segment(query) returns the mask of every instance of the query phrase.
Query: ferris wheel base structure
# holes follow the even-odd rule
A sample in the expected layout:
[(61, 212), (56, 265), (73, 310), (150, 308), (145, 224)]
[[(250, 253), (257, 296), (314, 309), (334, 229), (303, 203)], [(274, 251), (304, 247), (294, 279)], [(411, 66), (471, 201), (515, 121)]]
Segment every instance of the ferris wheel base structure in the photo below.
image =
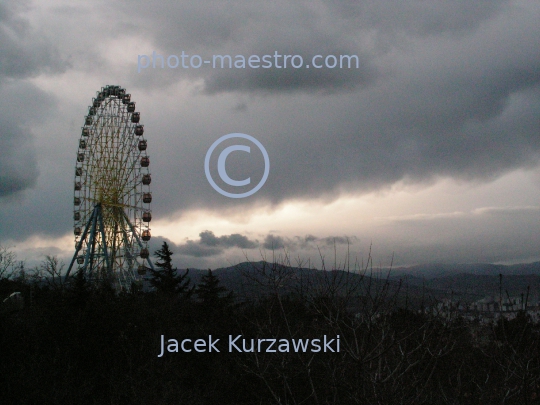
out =
[[(111, 265), (112, 261), (108, 254), (106, 237), (101, 205), (97, 203), (78, 243), (73, 257), (70, 263), (66, 276), (68, 278), (76, 261), (81, 265), (78, 270), (83, 272), (86, 275), (89, 282), (98, 283), (101, 281), (109, 281), (115, 284), (116, 289), (122, 289), (122, 286), (135, 285), (140, 284), (140, 280), (127, 278), (126, 276), (124, 280), (115, 280), (113, 269)], [(85, 242), (91, 247), (84, 256), (78, 256)], [(145, 259), (150, 269), (154, 270), (153, 263), (147, 255)], [(142, 251), (145, 248), (135, 232), (138, 244)], [(100, 270), (92, 272), (86, 271), (96, 267), (96, 264)], [(133, 226), (126, 216), (126, 220), (132, 230)], [(128, 258), (133, 262), (136, 258)], [(139, 268), (137, 273), (142, 274)]]
[(75, 252), (65, 277), (81, 272), (90, 283), (111, 282), (118, 291), (132, 291), (136, 289), (148, 290), (147, 269), (154, 269), (147, 244), (151, 237), (149, 225), (152, 218), (150, 204), (152, 200), (150, 189), (151, 178), (149, 170), (150, 160), (147, 154), (147, 142), (143, 137), (144, 127), (140, 122), (140, 113), (135, 111), (135, 103), (122, 87), (115, 85), (107, 85), (97, 92), (85, 116), (76, 157), (74, 189), (74, 220)]

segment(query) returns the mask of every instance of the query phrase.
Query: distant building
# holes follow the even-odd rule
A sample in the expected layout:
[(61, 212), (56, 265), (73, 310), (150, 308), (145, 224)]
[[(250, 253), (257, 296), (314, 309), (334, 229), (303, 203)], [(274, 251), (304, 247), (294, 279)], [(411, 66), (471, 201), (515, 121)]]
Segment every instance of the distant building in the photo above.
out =
[(522, 297), (507, 297), (501, 301), (492, 296), (488, 296), (470, 304), (465, 304), (447, 299), (443, 299), (434, 306), (425, 310), (426, 312), (447, 319), (457, 314), (461, 315), (466, 319), (472, 321), (476, 320), (486, 324), (492, 323), (496, 321), (501, 317), (510, 320), (515, 319), (520, 311), (525, 311), (530, 316), (532, 321), (536, 323), (540, 322), (540, 303), (533, 305), (529, 305), (524, 302)]

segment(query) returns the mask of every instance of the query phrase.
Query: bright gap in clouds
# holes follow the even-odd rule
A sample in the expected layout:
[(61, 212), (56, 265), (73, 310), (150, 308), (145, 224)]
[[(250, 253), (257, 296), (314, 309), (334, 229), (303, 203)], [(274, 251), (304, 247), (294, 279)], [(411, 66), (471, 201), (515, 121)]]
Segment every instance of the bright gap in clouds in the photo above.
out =
[[(157, 221), (152, 226), (153, 235), (163, 236), (180, 245), (190, 241), (197, 241), (201, 232), (208, 230), (219, 236), (238, 233), (261, 243), (268, 234), (291, 239), (313, 235), (319, 238), (336, 237), (349, 237), (351, 242), (350, 248), (353, 253), (362, 256), (373, 242), (374, 252), (386, 260), (394, 252), (402, 251), (408, 246), (428, 249), (429, 244), (436, 243), (453, 245), (460, 237), (469, 241), (469, 253), (463, 256), (456, 255), (454, 261), (480, 261), (491, 258), (492, 254), (484, 254), (483, 239), (490, 240), (493, 232), (508, 236), (507, 250), (534, 232), (534, 220), (538, 215), (537, 197), (539, 188), (538, 171), (515, 171), (489, 184), (473, 185), (444, 178), (428, 187), (396, 185), (387, 191), (360, 196), (343, 197), (330, 204), (298, 201), (286, 203), (273, 211), (261, 209), (224, 217), (217, 212), (193, 211), (174, 219)], [(499, 210), (526, 216), (509, 223), (504, 219), (485, 222), (484, 216), (493, 215)], [(398, 264), (415, 264), (412, 254), (394, 258)], [(439, 257), (435, 254), (431, 259), (426, 255), (419, 255), (419, 260), (452, 260), (449, 256)], [(518, 228), (533, 219), (533, 229), (528, 231)], [(297, 246), (291, 249), (299, 254), (312, 255)], [(523, 261), (536, 259), (523, 251)], [(447, 222), (441, 223), (425, 220), (447, 218)], [(478, 244), (478, 257), (475, 259), (475, 244)], [(453, 213), (461, 222), (452, 221)], [(342, 255), (345, 247), (341, 246), (339, 250)], [(411, 222), (415, 233), (411, 233)]]
[(537, 194), (540, 187), (538, 180), (539, 171), (523, 171), (519, 170), (506, 175), (491, 183), (478, 185), (467, 183), (459, 183), (450, 179), (442, 179), (429, 186), (408, 186), (400, 183), (387, 190), (360, 196), (343, 197), (329, 204), (299, 201), (285, 203), (274, 211), (267, 209), (237, 213), (224, 218), (219, 212), (193, 211), (165, 220), (157, 220), (152, 224), (153, 233), (165, 236), (178, 243), (186, 239), (196, 239), (201, 231), (205, 229), (213, 230), (217, 234), (224, 234), (236, 232), (246, 232), (264, 234), (270, 232), (287, 235), (300, 235), (312, 233), (325, 234), (347, 234), (351, 235), (360, 230), (367, 231), (373, 226), (386, 218), (391, 219), (401, 216), (424, 214), (445, 214), (457, 211), (471, 212), (482, 207), (510, 207), (537, 204)]

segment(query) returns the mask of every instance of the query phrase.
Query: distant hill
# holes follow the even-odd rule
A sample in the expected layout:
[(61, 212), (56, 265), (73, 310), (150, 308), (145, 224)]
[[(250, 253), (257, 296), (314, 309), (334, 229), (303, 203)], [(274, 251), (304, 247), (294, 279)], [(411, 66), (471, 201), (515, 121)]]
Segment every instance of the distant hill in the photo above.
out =
[(499, 274), (508, 275), (528, 275), (532, 274), (540, 276), (540, 262), (534, 262), (532, 263), (527, 263), (511, 265), (501, 265), (481, 263), (475, 264), (424, 264), (407, 267), (399, 267), (392, 270), (393, 276), (399, 277), (406, 275), (428, 279), (454, 275), (464, 273), (475, 275), (480, 275), (499, 276)]
[[(225, 287), (241, 295), (251, 296), (261, 294), (265, 288), (262, 273), (265, 266), (268, 274), (271, 267), (275, 266), (283, 276), (281, 288), (285, 291), (299, 288), (309, 280), (311, 286), (321, 286), (329, 281), (340, 282), (343, 286), (358, 283), (362, 280), (363, 288), (372, 288), (374, 292), (385, 287), (387, 274), (390, 272), (387, 289), (392, 293), (398, 289), (414, 301), (431, 298), (438, 299), (452, 296), (463, 301), (473, 301), (489, 296), (499, 296), (499, 274), (503, 274), (502, 283), (502, 291), (505, 298), (507, 290), (510, 296), (517, 297), (528, 292), (526, 287), (530, 288), (530, 302), (540, 300), (540, 262), (511, 265), (477, 264), (430, 264), (379, 270), (369, 274), (348, 273), (341, 271), (324, 271), (313, 269), (290, 267), (261, 262), (250, 263), (246, 262), (237, 265), (213, 270)], [(190, 269), (190, 277), (194, 284), (198, 284), (207, 270)]]
[[(237, 265), (213, 270), (213, 274), (217, 276), (224, 287), (234, 292), (240, 297), (244, 296), (251, 298), (260, 296), (272, 291), (275, 286), (282, 293), (304, 291), (308, 288), (314, 289), (322, 293), (332, 291), (343, 294), (353, 288), (356, 296), (366, 297), (369, 293), (373, 296), (384, 292), (388, 296), (395, 296), (399, 291), (399, 301), (417, 304), (430, 298), (439, 299), (446, 297), (446, 292), (414, 283), (410, 283), (403, 279), (395, 278), (387, 278), (388, 271), (375, 272), (368, 274), (348, 272), (339, 270), (325, 271), (314, 269), (291, 267), (262, 262), (249, 263), (245, 262)], [(197, 284), (208, 270), (190, 269), (190, 275), (192, 283)]]

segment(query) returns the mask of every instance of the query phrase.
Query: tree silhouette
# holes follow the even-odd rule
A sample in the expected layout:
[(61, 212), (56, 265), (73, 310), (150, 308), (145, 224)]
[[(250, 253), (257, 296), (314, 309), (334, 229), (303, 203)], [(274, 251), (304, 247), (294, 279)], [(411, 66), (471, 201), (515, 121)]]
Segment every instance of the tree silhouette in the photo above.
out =
[(203, 276), (200, 284), (196, 287), (195, 292), (200, 300), (202, 305), (209, 308), (212, 307), (224, 307), (230, 305), (233, 299), (232, 292), (226, 294), (228, 290), (224, 287), (219, 285), (220, 283), (219, 279), (214, 275), (209, 268), (207, 275)]
[(0, 279), (3, 278), (9, 279), (13, 274), (13, 270), (15, 266), (15, 261), (16, 257), (14, 253), (7, 248), (0, 245)]
[(168, 295), (176, 295), (181, 294), (187, 298), (192, 294), (194, 288), (189, 288), (190, 280), (188, 276), (189, 269), (182, 275), (177, 274), (178, 269), (172, 267), (172, 257), (173, 253), (166, 242), (163, 242), (162, 248), (154, 253), (160, 260), (155, 262), (155, 266), (159, 268), (159, 270), (154, 270), (150, 269), (152, 276), (150, 280), (151, 285), (160, 293)]

